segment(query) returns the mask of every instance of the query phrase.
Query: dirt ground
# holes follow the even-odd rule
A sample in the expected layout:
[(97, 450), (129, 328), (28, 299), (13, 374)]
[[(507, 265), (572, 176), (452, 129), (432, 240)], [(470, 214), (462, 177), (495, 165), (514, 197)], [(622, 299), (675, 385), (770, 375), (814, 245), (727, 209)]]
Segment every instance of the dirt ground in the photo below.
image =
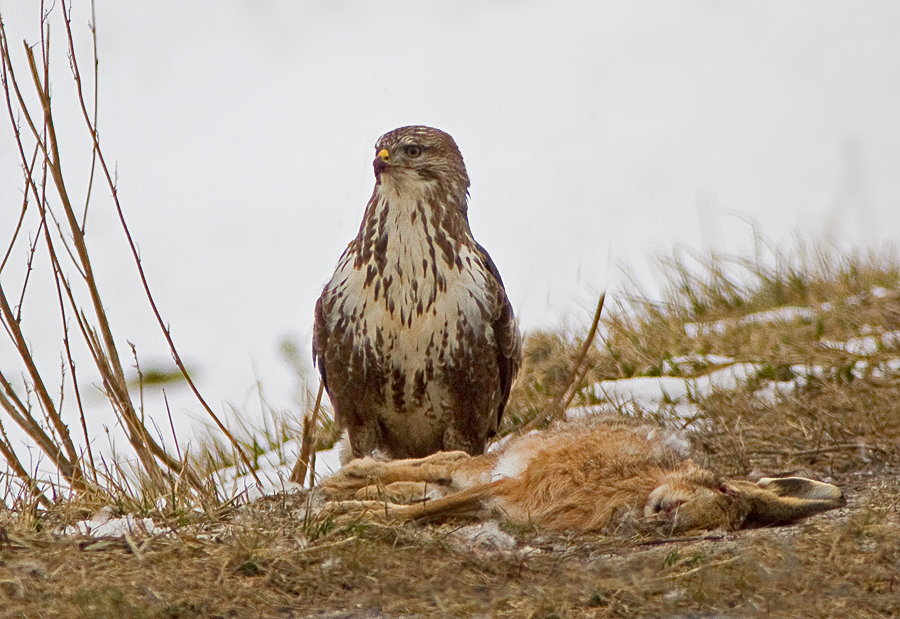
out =
[(496, 529), (481, 542), (459, 541), (465, 523), (392, 526), (364, 524), (330, 528), (327, 522), (304, 521), (305, 503), (300, 495), (273, 497), (233, 511), (222, 523), (196, 524), (157, 538), (95, 539), (7, 529), (0, 560), (0, 617), (173, 617), (671, 617), (900, 617), (900, 484), (896, 469), (885, 468), (836, 480), (846, 490), (848, 506), (791, 526), (724, 533), (706, 532), (671, 539), (548, 536), (529, 530)]

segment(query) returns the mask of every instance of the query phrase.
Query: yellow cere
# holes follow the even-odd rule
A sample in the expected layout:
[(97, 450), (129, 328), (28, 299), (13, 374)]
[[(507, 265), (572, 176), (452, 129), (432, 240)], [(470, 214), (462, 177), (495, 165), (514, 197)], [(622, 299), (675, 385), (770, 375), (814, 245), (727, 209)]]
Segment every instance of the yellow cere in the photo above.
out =
[(389, 157), (389, 153), (387, 149), (382, 149), (378, 152), (377, 156), (382, 159), (387, 160)]

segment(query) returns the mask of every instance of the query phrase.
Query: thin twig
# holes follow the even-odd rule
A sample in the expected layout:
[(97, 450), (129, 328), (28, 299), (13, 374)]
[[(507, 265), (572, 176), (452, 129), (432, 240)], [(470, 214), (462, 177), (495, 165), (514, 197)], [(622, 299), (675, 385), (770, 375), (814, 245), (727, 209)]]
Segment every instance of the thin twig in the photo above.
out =
[(837, 444), (813, 449), (803, 450), (791, 450), (787, 449), (781, 450), (776, 449), (768, 450), (746, 450), (746, 455), (777, 455), (797, 457), (814, 456), (821, 454), (838, 452), (842, 451), (866, 449), (889, 455), (889, 451), (880, 447), (863, 443), (849, 443), (845, 444)]
[(45, 508), (49, 508), (52, 504), (49, 498), (39, 489), (36, 481), (26, 470), (21, 463), (14, 450), (9, 442), (5, 429), (0, 422), (0, 451), (8, 464), (19, 479), (21, 479), (29, 493)]
[[(563, 412), (574, 396), (575, 391), (586, 374), (587, 369), (582, 373), (582, 366), (593, 343), (595, 338), (604, 304), (606, 292), (604, 290), (599, 299), (590, 329), (583, 343), (580, 353), (572, 367), (564, 387), (543, 411), (522, 428), (522, 432), (527, 432), (536, 428), (544, 422), (551, 422)], [(569, 389), (573, 390), (570, 396)]]
[[(91, 31), (93, 52), (94, 69), (93, 73), (94, 81), (93, 106), (93, 128), (97, 132), (99, 113), (99, 58), (98, 54), (96, 20), (95, 1), (91, 0), (91, 20), (89, 26)], [(96, 141), (94, 147), (92, 154), (92, 160), (82, 219), (82, 230), (86, 229), (87, 216), (92, 192), (97, 160), (97, 155), (99, 147)], [(76, 66), (73, 70), (78, 70)]]
[(312, 414), (304, 419), (302, 439), (301, 440), (301, 452), (290, 476), (290, 481), (302, 485), (305, 481), (309, 465), (310, 457), (314, 451), (315, 443), (315, 431), (318, 424), (318, 417), (324, 389), (324, 382), (320, 380), (316, 400)]
[(178, 439), (174, 426), (171, 410), (165, 390), (163, 390), (162, 393), (170, 427), (174, 441), (177, 455), (179, 459), (186, 460), (186, 455), (182, 456)]
[(653, 546), (671, 543), (683, 543), (701, 541), (722, 541), (726, 539), (724, 535), (714, 534), (709, 535), (694, 536), (678, 537), (671, 537), (648, 540), (636, 543), (635, 546)]
[[(12, 237), (8, 245), (6, 253), (0, 265), (0, 272), (2, 272), (16, 244), (16, 241), (22, 228), (28, 205), (28, 187), (23, 193), (23, 202), (18, 221)], [(25, 166), (25, 174), (26, 178), (30, 178), (36, 164), (39, 148), (36, 144), (32, 159), (31, 164)], [(20, 135), (17, 123), (12, 123), (17, 141)], [(5, 76), (5, 64), (3, 64), (3, 71), (4, 75), (2, 80), (5, 86), (6, 81)], [(7, 103), (10, 103), (8, 96)]]

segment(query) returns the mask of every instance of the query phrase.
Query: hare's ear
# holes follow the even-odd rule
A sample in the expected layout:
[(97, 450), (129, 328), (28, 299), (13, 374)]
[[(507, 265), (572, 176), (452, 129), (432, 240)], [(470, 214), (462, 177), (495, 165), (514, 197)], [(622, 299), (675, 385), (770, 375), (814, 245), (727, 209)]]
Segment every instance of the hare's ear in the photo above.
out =
[(799, 499), (829, 501), (836, 502), (835, 508), (842, 506), (846, 503), (842, 491), (834, 485), (799, 477), (784, 477), (782, 478), (762, 478), (756, 483), (759, 487), (783, 497), (793, 497)]
[(825, 483), (798, 477), (762, 478), (756, 485), (745, 482), (736, 484), (736, 489), (748, 499), (750, 507), (745, 526), (787, 523), (824, 511), (837, 508), (847, 504), (842, 492), (838, 487)]

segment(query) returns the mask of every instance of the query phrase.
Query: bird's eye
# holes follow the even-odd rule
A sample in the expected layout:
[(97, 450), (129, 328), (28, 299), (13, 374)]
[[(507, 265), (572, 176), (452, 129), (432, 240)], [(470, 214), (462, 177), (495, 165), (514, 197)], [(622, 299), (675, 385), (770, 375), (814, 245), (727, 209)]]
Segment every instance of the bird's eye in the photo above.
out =
[(415, 158), (420, 156), (422, 152), (422, 148), (417, 145), (409, 145), (404, 148), (405, 155), (411, 158)]

